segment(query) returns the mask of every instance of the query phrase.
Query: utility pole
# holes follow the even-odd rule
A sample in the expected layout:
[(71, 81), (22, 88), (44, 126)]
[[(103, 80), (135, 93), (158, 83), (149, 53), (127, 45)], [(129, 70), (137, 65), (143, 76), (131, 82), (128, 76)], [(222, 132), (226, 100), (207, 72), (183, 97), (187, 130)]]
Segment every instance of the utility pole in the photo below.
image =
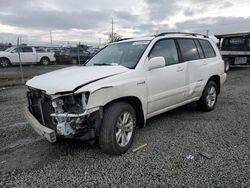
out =
[(52, 47), (52, 31), (50, 31), (50, 44)]
[(21, 59), (20, 52), (20, 37), (18, 37), (17, 40), (17, 46), (18, 52), (19, 64), (20, 68), (21, 78), (22, 83), (24, 83), (23, 72)]
[(114, 22), (112, 17), (112, 27), (111, 38), (111, 42), (114, 42)]
[(206, 30), (206, 34), (208, 37), (209, 33), (209, 30)]
[(80, 41), (77, 48), (78, 50), (78, 64), (80, 65), (81, 64), (80, 57)]

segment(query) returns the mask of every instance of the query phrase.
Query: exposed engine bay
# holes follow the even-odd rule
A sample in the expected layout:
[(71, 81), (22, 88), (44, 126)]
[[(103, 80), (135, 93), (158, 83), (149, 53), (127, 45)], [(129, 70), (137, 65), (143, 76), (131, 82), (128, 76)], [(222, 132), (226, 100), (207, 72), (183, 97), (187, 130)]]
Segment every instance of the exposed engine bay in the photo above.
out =
[(86, 110), (86, 106), (88, 101), (89, 93), (71, 94), (67, 94), (59, 96), (54, 97), (46, 94), (43, 91), (31, 88), (29, 88), (27, 94), (28, 101), (29, 105), (29, 110), (37, 119), (41, 124), (56, 131), (58, 137), (71, 138), (83, 139), (84, 140), (94, 139), (98, 131), (99, 126), (100, 122), (100, 113), (99, 111), (89, 114)]

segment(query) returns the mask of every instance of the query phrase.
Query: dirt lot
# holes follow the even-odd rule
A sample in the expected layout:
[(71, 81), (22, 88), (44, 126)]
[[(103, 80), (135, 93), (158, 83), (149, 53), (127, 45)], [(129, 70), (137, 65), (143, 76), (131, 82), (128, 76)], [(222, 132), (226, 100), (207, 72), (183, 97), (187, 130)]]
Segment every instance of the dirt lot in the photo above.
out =
[(19, 66), (15, 66), (4, 68), (0, 68), (0, 87), (6, 87), (22, 85), (28, 80), (33, 77), (37, 75), (38, 75), (56, 70), (67, 67), (72, 66), (70, 65), (50, 65), (46, 66), (36, 65), (31, 65), (27, 66), (27, 65), (22, 67), (23, 73), (23, 80), (21, 74), (21, 70)]
[[(132, 149), (144, 143), (148, 144), (145, 148), (135, 153), (131, 151), (122, 156), (110, 156), (102, 153), (97, 146), (89, 146), (83, 143), (71, 142), (61, 142), (52, 145), (38, 137), (25, 121), (22, 110), (26, 103), (24, 87), (0, 89), (0, 187), (94, 187), (196, 187), (250, 187), (250, 68), (237, 68), (230, 72), (224, 89), (219, 98), (217, 106), (213, 112), (205, 113), (198, 111), (195, 104), (190, 104), (149, 120), (146, 128), (138, 129)], [(206, 152), (213, 157), (208, 159), (200, 155), (199, 152)]]

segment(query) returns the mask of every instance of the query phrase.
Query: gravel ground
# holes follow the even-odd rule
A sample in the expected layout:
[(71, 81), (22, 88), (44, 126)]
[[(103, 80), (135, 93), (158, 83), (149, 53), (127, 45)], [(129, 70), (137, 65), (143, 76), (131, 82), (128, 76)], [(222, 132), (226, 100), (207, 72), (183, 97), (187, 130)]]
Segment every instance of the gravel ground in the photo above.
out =
[[(197, 110), (195, 104), (190, 104), (151, 119), (147, 123), (146, 127), (138, 130), (132, 148), (147, 143), (146, 147), (134, 153), (130, 151), (122, 156), (110, 156), (102, 153), (97, 146), (91, 146), (78, 142), (60, 142), (56, 144), (51, 144), (40, 139), (27, 124), (22, 114), (22, 109), (26, 102), (25, 97), (25, 87), (19, 87), (0, 90), (0, 187), (250, 187), (250, 78), (250, 68), (237, 68), (230, 72), (224, 89), (219, 98), (216, 109), (212, 112), (204, 113)], [(205, 152), (211, 155), (211, 160), (199, 155), (200, 152)]]

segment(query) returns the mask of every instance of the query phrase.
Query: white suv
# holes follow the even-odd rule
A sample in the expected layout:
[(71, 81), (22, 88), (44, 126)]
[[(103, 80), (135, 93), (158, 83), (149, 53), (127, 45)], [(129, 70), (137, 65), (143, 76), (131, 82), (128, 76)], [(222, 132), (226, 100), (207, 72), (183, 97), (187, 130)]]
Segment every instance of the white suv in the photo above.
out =
[(146, 124), (146, 120), (152, 117), (196, 100), (199, 108), (205, 111), (212, 111), (216, 104), (218, 95), (226, 78), (226, 74), (224, 70), (224, 63), (216, 46), (207, 36), (191, 33), (163, 33), (152, 37), (130, 39), (110, 44), (102, 50), (88, 62), (86, 66), (66, 68), (35, 77), (27, 82), (28, 90), (27, 94), (29, 106), (25, 110), (25, 114), (35, 131), (52, 143), (61, 138), (67, 138), (94, 141), (98, 141), (101, 148), (104, 152), (112, 154), (123, 154), (131, 147), (135, 132), (135, 126), (142, 127)]

